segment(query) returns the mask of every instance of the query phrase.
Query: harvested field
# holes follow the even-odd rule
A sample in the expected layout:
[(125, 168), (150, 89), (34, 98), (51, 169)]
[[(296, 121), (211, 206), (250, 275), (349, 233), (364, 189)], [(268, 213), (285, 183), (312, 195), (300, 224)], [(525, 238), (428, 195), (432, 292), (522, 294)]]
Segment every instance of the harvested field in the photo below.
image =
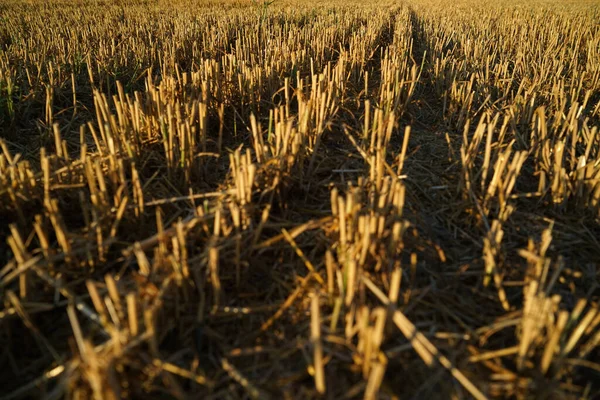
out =
[(600, 395), (600, 7), (596, 1), (521, 0), (486, 3), (475, 0), (342, 1), (160, 0), (0, 0), (0, 395), (0, 399), (268, 399), (450, 399), (598, 399)]

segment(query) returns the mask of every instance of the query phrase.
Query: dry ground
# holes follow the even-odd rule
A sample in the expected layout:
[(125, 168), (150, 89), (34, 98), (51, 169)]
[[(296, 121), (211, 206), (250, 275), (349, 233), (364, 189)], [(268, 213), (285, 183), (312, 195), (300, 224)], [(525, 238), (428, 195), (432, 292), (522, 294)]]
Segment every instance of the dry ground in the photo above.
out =
[(126, 0), (122, 1), (0, 0), (0, 398), (152, 399), (325, 398), (480, 398), (592, 399), (600, 397), (600, 271), (600, 7), (596, 2), (524, 1), (372, 1), (293, 2)]

